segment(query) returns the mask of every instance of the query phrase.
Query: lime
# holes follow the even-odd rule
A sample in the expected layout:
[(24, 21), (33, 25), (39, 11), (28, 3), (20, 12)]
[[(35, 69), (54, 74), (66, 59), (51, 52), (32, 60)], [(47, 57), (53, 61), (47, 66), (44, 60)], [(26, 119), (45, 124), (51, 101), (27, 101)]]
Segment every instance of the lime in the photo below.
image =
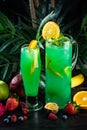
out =
[(0, 80), (0, 100), (3, 101), (1, 100), (6, 100), (8, 98), (9, 94), (9, 87), (8, 86), (4, 81)]

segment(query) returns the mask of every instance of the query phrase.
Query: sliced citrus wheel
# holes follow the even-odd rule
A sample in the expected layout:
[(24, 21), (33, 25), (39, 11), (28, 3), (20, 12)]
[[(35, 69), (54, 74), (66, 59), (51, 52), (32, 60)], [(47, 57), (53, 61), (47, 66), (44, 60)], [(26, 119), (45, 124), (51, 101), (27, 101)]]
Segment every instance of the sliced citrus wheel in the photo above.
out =
[(32, 40), (30, 43), (28, 48), (31, 49), (32, 49), (36, 48), (37, 44), (37, 40)]
[(53, 113), (57, 113), (59, 109), (59, 107), (56, 103), (50, 102), (48, 103), (44, 106), (44, 108), (53, 112)]
[(87, 91), (80, 91), (76, 93), (73, 97), (73, 101), (76, 102), (77, 106), (78, 105), (83, 109), (87, 109)]
[(52, 37), (53, 38), (58, 39), (60, 35), (60, 28), (58, 24), (52, 21), (48, 21), (50, 22), (47, 22), (44, 26), (42, 30), (42, 35), (44, 39), (49, 41)]

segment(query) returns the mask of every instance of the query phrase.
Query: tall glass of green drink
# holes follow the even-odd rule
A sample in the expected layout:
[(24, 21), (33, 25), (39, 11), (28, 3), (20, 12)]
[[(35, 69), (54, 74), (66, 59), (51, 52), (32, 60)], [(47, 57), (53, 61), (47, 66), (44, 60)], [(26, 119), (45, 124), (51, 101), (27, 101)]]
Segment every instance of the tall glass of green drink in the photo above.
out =
[(28, 104), (29, 108), (29, 110), (36, 111), (42, 108), (42, 103), (41, 105), (38, 101), (38, 91), (40, 80), (41, 65), (40, 52), (38, 45), (37, 46), (33, 48), (29, 48), (28, 45), (27, 46), (23, 46), (21, 49), (21, 55), (20, 64), (21, 72), (23, 80), (25, 90), (26, 98), (26, 103)]
[(50, 102), (54, 102), (58, 104), (60, 109), (63, 109), (70, 100), (71, 102), (71, 80), (72, 64), (72, 44), (70, 38), (67, 37), (67, 36), (63, 36), (58, 39), (52, 39), (48, 42), (46, 44), (46, 103)]

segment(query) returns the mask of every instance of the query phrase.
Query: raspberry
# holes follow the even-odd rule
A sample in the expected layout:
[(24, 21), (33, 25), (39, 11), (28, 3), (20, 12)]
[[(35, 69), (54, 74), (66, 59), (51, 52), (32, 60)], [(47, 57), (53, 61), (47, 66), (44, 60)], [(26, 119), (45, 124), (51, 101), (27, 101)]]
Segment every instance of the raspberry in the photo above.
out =
[(50, 113), (48, 116), (49, 119), (53, 120), (57, 120), (57, 115), (53, 114), (55, 113)]
[(23, 120), (25, 120), (29, 119), (28, 118), (25, 114), (23, 118), (25, 119)]
[(29, 111), (30, 110), (26, 108), (22, 108), (23, 115), (24, 113), (26, 115)]
[(28, 106), (25, 102), (21, 101), (20, 104), (22, 108), (27, 108), (28, 110)]
[(16, 115), (12, 115), (11, 118), (11, 122), (16, 123), (17, 121), (17, 116)]

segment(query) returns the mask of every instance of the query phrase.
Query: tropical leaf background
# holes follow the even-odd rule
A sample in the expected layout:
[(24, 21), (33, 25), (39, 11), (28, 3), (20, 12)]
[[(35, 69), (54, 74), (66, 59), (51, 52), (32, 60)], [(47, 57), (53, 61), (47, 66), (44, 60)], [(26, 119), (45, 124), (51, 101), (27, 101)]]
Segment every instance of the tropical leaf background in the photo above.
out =
[[(54, 18), (54, 19), (60, 26), (61, 30), (63, 33), (71, 35), (77, 41), (78, 45), (78, 59), (75, 67), (75, 69), (77, 65), (86, 76), (87, 76), (87, 11), (86, 4), (87, 6), (87, 1), (75, 0), (26, 0), (0, 0), (0, 79), (9, 82), (13, 76), (19, 73), (20, 73), (20, 50), (21, 46), (25, 44), (30, 42), (31, 40), (36, 38), (37, 31), (39, 26), (41, 22), (44, 18), (45, 17), (53, 11), (57, 14)], [(41, 78), (43, 79), (41, 82), (42, 85), (44, 82), (44, 66), (43, 65)], [(44, 52), (42, 48), (41, 47), (42, 64), (44, 61)]]

